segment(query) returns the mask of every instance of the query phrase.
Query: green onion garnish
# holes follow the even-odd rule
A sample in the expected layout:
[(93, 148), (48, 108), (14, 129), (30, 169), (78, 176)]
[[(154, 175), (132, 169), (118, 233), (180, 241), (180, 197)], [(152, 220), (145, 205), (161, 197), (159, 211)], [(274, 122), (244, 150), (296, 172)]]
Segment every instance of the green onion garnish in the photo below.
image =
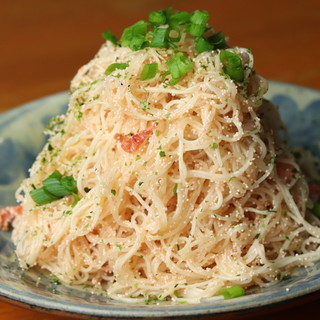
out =
[(135, 24), (125, 29), (121, 37), (120, 42), (122, 46), (131, 48), (133, 50), (137, 50), (141, 49), (144, 45), (146, 41), (145, 37), (147, 33), (148, 23), (148, 22), (142, 20), (140, 21), (139, 21)]
[[(207, 26), (210, 16), (207, 11), (196, 10), (191, 13), (180, 11), (173, 11), (171, 7), (163, 10), (154, 11), (149, 14), (148, 21), (141, 20), (131, 26), (125, 28), (119, 42), (109, 29), (102, 34), (104, 38), (124, 47), (128, 47), (136, 51), (147, 47), (162, 48), (170, 48), (177, 50), (178, 46), (183, 34), (187, 32), (194, 37), (195, 44), (195, 48), (198, 53), (219, 49), (223, 49), (227, 47), (226, 41), (222, 31), (210, 36), (205, 36), (206, 31), (211, 29)], [(167, 75), (171, 75), (172, 78), (168, 85), (175, 85), (193, 66), (191, 61), (181, 52), (176, 52), (175, 56), (167, 62), (169, 70), (162, 75), (163, 81)], [(221, 53), (221, 59), (225, 74), (235, 81), (240, 82), (244, 80), (244, 73), (241, 59), (237, 57), (241, 63), (240, 65), (235, 67), (229, 60), (235, 59), (229, 56), (233, 53)], [(149, 67), (144, 68), (140, 80), (147, 80), (153, 78), (158, 71), (154, 65)], [(125, 63), (114, 63), (109, 66), (105, 72), (107, 76), (117, 69), (125, 69), (129, 65)]]
[(190, 21), (191, 14), (187, 12), (182, 12), (178, 11), (173, 13), (169, 16), (169, 24), (172, 25), (181, 25), (189, 23)]
[(171, 28), (171, 30), (175, 31), (177, 34), (177, 36), (176, 37), (170, 36), (170, 32), (169, 34), (168, 39), (168, 45), (172, 46), (174, 42), (179, 42), (181, 38), (181, 32), (180, 28), (176, 25), (172, 25)]
[(224, 299), (231, 299), (242, 296), (245, 294), (245, 291), (243, 287), (237, 285), (227, 288), (223, 288), (219, 290), (218, 294), (224, 296)]
[(130, 47), (133, 50), (139, 50), (146, 46), (147, 43), (144, 36), (143, 35), (139, 35), (135, 37), (131, 40)]
[(52, 174), (42, 181), (43, 186), (34, 190), (30, 191), (30, 195), (33, 200), (39, 205), (43, 205), (51, 202), (55, 200), (60, 199), (68, 195), (73, 195), (76, 202), (79, 200), (77, 193), (78, 192), (76, 182), (73, 177), (69, 176), (62, 177), (62, 174), (56, 169)]
[[(43, 186), (45, 190), (46, 191), (54, 196), (58, 198), (61, 198), (67, 195), (71, 195), (72, 193), (77, 191), (76, 183), (74, 179), (71, 177), (64, 177), (63, 179), (61, 173), (57, 170), (54, 171), (54, 172), (45, 179), (43, 181)], [(63, 182), (66, 180), (71, 181), (70, 183), (72, 183), (73, 187), (69, 189), (67, 185), (66, 187)]]
[(223, 33), (221, 32), (219, 32), (207, 38), (208, 42), (212, 44), (215, 50), (216, 49), (222, 49), (227, 47), (227, 45), (225, 37)]
[(110, 41), (115, 44), (117, 44), (117, 39), (115, 35), (109, 30), (106, 30), (102, 35), (103, 38)]
[(202, 11), (198, 10), (195, 10), (192, 15), (190, 19), (191, 23), (193, 24), (202, 25), (206, 25), (209, 19), (209, 14), (206, 10)]
[(200, 53), (207, 51), (209, 51), (213, 50), (214, 46), (206, 39), (202, 37), (198, 37), (196, 40), (196, 45), (195, 47), (197, 52)]
[(73, 177), (69, 176), (66, 176), (61, 179), (61, 185), (67, 190), (71, 193), (73, 193), (77, 192), (77, 184)]
[(315, 203), (312, 209), (312, 213), (318, 217), (320, 217), (320, 203)]
[(105, 75), (110, 75), (113, 71), (118, 70), (116, 69), (123, 70), (125, 69), (130, 65), (126, 63), (114, 63), (110, 65), (109, 66), (106, 70), (105, 73)]
[(144, 65), (144, 67), (141, 73), (140, 80), (142, 80), (142, 81), (154, 78), (158, 71), (158, 64), (156, 63), (152, 63)]
[(46, 191), (44, 187), (40, 187), (42, 188), (35, 189), (30, 191), (30, 195), (34, 202), (35, 202), (39, 205), (43, 205), (51, 202), (58, 199), (57, 197)]
[(180, 79), (189, 72), (193, 68), (193, 64), (191, 60), (186, 57), (182, 52), (177, 52), (174, 57), (174, 58), (169, 59), (166, 63), (168, 65), (169, 69), (169, 74), (171, 74), (172, 78), (169, 83), (169, 85), (173, 85), (179, 82)]
[(64, 187), (61, 183), (61, 181), (55, 178), (50, 178), (52, 179), (46, 179), (43, 181), (43, 185), (46, 191), (58, 198), (62, 198), (63, 197), (71, 194), (71, 192)]
[(56, 169), (53, 173), (48, 176), (45, 180), (49, 179), (53, 179), (53, 178), (61, 180), (60, 179), (62, 178), (62, 174), (57, 170)]
[(207, 11), (205, 11), (195, 10), (192, 15), (190, 19), (191, 24), (189, 26), (188, 30), (191, 35), (198, 37), (202, 36), (206, 30), (207, 24), (208, 21), (210, 16), (209, 15)]
[(153, 36), (151, 43), (150, 41), (150, 45), (151, 47), (162, 48), (166, 48), (168, 47), (168, 43), (167, 41), (169, 34), (169, 28), (168, 26), (166, 27), (159, 27), (154, 30), (152, 34)]
[(237, 82), (243, 82), (244, 80), (244, 66), (243, 66), (241, 58), (236, 54), (232, 52), (226, 50), (222, 50), (220, 53), (220, 61), (221, 61), (223, 65), (223, 69), (226, 74), (230, 76), (231, 79)]
[[(225, 48), (226, 46), (225, 40), (223, 34), (219, 33), (210, 37), (207, 40), (203, 35), (208, 29), (207, 25), (210, 16), (207, 11), (196, 10), (192, 13), (180, 11), (173, 12), (171, 7), (165, 10), (154, 11), (150, 13), (148, 21), (141, 20), (135, 24), (124, 29), (124, 30), (119, 42), (111, 32), (106, 31), (104, 37), (109, 40), (120, 44), (125, 47), (129, 47), (133, 50), (139, 50), (146, 47), (166, 48), (170, 47), (174, 49), (178, 49), (174, 42), (179, 42), (181, 38), (181, 32), (189, 32), (192, 36), (196, 37), (198, 52), (210, 51), (214, 48)], [(171, 31), (175, 31), (178, 36), (173, 36)]]
[(162, 25), (166, 24), (166, 20), (167, 20), (165, 11), (163, 10), (159, 10), (161, 11), (154, 11), (149, 14), (149, 22), (156, 25)]
[(196, 39), (196, 45), (195, 47), (197, 52), (200, 53), (217, 49), (222, 49), (227, 47), (227, 45), (224, 34), (221, 32), (219, 32), (207, 38), (202, 37), (204, 36), (198, 37)]

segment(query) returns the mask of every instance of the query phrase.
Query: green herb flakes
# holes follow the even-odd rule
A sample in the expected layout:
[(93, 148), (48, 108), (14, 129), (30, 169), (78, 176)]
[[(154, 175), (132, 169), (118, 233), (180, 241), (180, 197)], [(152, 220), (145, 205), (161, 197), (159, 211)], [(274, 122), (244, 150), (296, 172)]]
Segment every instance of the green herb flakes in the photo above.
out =
[(176, 183), (174, 186), (173, 190), (173, 194), (176, 195), (177, 193), (178, 188), (178, 184)]
[(147, 101), (141, 101), (140, 104), (142, 105), (141, 109), (146, 112), (146, 111), (150, 109), (149, 105), (151, 104)]
[(217, 149), (219, 147), (218, 143), (215, 142), (209, 145), (209, 147), (213, 149)]

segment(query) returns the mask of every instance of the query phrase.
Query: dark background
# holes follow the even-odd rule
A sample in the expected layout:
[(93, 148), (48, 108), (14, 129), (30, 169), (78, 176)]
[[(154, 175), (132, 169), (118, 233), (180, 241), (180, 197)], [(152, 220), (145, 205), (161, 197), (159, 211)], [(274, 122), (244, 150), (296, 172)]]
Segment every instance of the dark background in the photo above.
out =
[(68, 89), (70, 81), (79, 67), (89, 61), (97, 51), (102, 43), (101, 33), (106, 29), (110, 29), (119, 37), (124, 28), (141, 19), (146, 19), (150, 11), (169, 7), (171, 5), (177, 10), (192, 11), (196, 9), (208, 10), (211, 15), (210, 23), (218, 31), (222, 31), (230, 38), (230, 44), (251, 48), (255, 56), (256, 71), (269, 79), (278, 80), (320, 89), (320, 61), (319, 57), (320, 41), (320, 1), (280, 0), (259, 1), (247, 0), (240, 1), (230, 0), (226, 1), (204, 0), (178, 0), (172, 1), (160, 0), (5, 0), (0, 0), (0, 111), (5, 110), (42, 96)]

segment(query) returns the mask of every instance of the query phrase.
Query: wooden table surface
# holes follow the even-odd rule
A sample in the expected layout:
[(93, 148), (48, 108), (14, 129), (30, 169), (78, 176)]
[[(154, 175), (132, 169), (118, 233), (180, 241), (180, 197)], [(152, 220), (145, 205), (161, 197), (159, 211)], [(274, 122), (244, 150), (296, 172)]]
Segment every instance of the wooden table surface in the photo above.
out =
[[(251, 48), (255, 56), (256, 71), (268, 79), (288, 82), (320, 90), (320, 0), (273, 0), (263, 1), (245, 0), (241, 1), (187, 0), (168, 1), (164, 0), (67, 0), (1, 0), (0, 17), (0, 112), (8, 110), (26, 102), (51, 94), (68, 89), (70, 81), (79, 67), (91, 59), (102, 43), (101, 33), (107, 28), (112, 30), (119, 36), (123, 28), (140, 19), (145, 19), (150, 11), (169, 7), (171, 4), (176, 10), (192, 11), (196, 9), (208, 10), (211, 15), (210, 23), (218, 31), (222, 31), (229, 36), (230, 44)], [(290, 319), (315, 318), (320, 310), (318, 299), (320, 295), (316, 294), (280, 307), (288, 307), (282, 311), (275, 308), (238, 315), (236, 319)], [(0, 302), (0, 320), (22, 319), (26, 320), (33, 319), (61, 320), (70, 318), (25, 309), (5, 302)]]

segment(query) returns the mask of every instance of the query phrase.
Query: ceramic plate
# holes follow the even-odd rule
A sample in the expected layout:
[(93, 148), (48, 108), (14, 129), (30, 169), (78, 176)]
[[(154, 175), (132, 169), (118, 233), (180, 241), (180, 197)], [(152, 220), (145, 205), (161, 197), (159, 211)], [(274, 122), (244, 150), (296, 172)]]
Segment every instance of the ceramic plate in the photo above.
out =
[[(158, 318), (181, 316), (195, 316), (214, 315), (269, 306), (281, 302), (285, 302), (320, 290), (320, 261), (311, 269), (301, 269), (295, 276), (264, 289), (253, 291), (240, 298), (229, 300), (208, 301), (195, 305), (173, 305), (168, 303), (151, 305), (133, 305), (112, 301), (100, 295), (81, 288), (64, 286), (39, 271), (35, 270), (24, 272), (18, 268), (13, 252), (14, 248), (10, 238), (10, 232), (0, 232), (0, 296), (13, 302), (43, 309), (76, 314), (90, 317), (143, 318), (147, 317)], [(68, 93), (64, 92), (32, 102), (0, 115), (0, 207), (15, 204), (14, 191), (27, 172), (44, 142), (45, 138), (42, 134), (43, 128), (49, 121), (51, 117), (66, 110)], [(291, 146), (301, 145), (309, 148), (320, 157), (320, 118), (318, 113), (320, 109), (320, 91), (310, 89), (277, 82), (271, 82), (269, 91), (266, 97), (279, 106), (282, 117), (288, 126)]]

